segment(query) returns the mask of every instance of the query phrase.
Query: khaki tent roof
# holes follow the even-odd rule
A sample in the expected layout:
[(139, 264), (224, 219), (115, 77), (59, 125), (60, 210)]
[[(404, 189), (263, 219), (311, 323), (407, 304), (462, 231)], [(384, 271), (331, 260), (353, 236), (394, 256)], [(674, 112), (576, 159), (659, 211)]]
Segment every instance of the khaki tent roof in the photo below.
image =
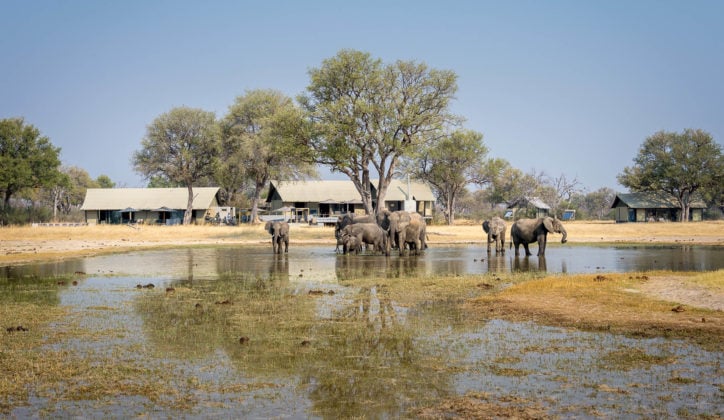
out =
[(306, 181), (271, 181), (271, 186), (276, 189), (283, 202), (303, 202), (348, 203), (361, 203), (360, 195), (352, 182), (344, 180), (308, 180)]
[[(630, 208), (649, 209), (677, 209), (681, 207), (675, 197), (671, 195), (663, 193), (643, 192), (637, 192), (639, 193), (617, 194), (612, 204), (612, 208), (619, 207), (619, 202)], [(690, 208), (706, 208), (706, 204), (702, 201), (698, 199), (691, 199)]]
[[(305, 181), (272, 181), (271, 185), (277, 191), (283, 202), (353, 203), (361, 203), (360, 195), (352, 182), (348, 180), (309, 180)], [(393, 179), (390, 184), (385, 199), (387, 201), (402, 201), (407, 199), (407, 181)], [(419, 201), (434, 201), (435, 197), (430, 189), (426, 184), (412, 181), (410, 187), (411, 199)], [(370, 180), (373, 186), (377, 186), (377, 180)]]
[[(423, 201), (435, 201), (435, 198), (429, 186), (421, 182), (414, 181), (410, 181), (410, 195), (413, 197), (408, 198), (408, 184), (406, 180), (392, 179), (389, 186), (385, 197), (385, 201), (402, 201), (410, 199), (410, 200)], [(373, 187), (378, 184), (377, 179), (372, 181)]]
[[(110, 188), (106, 189), (90, 188), (87, 192), (81, 210), (119, 210), (130, 208), (136, 210), (156, 210), (164, 207), (170, 210), (186, 210), (188, 198), (188, 188)], [(218, 187), (198, 187), (193, 189), (194, 198), (193, 205), (193, 210), (206, 210), (215, 202), (215, 197), (219, 189)]]

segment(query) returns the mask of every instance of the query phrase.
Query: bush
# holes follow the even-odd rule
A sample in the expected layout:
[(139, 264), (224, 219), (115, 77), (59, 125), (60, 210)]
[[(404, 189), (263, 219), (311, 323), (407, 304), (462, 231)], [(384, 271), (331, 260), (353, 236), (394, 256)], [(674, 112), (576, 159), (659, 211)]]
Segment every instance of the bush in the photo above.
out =
[(52, 218), (52, 211), (46, 207), (29, 206), (27, 207), (12, 207), (0, 208), (0, 225), (21, 225), (39, 222), (49, 222)]

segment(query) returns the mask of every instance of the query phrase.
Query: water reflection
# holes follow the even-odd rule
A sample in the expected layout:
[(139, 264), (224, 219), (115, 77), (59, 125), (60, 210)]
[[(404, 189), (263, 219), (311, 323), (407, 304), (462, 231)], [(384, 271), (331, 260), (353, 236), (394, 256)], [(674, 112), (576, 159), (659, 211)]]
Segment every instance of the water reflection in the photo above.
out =
[(490, 272), (535, 271), (581, 273), (607, 271), (616, 272), (661, 270), (684, 271), (710, 271), (724, 268), (724, 247), (708, 246), (635, 246), (613, 247), (577, 246), (551, 246), (545, 257), (502, 255), (488, 255), (481, 247), (467, 246), (428, 248), (422, 256), (337, 255), (331, 247), (308, 246), (291, 248), (288, 254), (272, 254), (267, 247), (247, 247), (189, 248), (123, 253), (56, 262), (0, 267), (0, 278), (12, 279), (62, 276), (82, 272), (92, 275), (115, 275), (184, 279), (189, 282), (228, 273), (250, 273), (260, 277), (287, 280), (303, 279), (323, 283), (335, 283), (341, 280), (364, 277), (378, 277), (393, 278), (407, 276), (478, 274)]

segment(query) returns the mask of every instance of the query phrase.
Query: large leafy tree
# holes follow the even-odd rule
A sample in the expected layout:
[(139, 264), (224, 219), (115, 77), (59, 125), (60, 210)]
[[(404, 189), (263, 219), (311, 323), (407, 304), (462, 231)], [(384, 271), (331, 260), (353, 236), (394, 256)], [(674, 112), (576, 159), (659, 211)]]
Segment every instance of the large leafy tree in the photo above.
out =
[[(366, 213), (373, 214), (373, 199), (382, 204), (389, 185), (401, 157), (410, 155), (412, 151), (424, 146), (443, 133), (446, 124), (455, 120), (448, 108), (457, 87), (455, 74), (451, 71), (430, 69), (425, 64), (408, 61), (398, 61), (392, 64), (383, 64), (381, 60), (372, 58), (369, 53), (352, 50), (342, 50), (335, 56), (324, 61), (321, 67), (312, 69), (307, 94), (298, 98), (312, 121), (313, 132), (309, 144), (317, 154), (317, 162), (327, 166), (334, 172), (344, 173), (359, 191)], [(372, 167), (378, 175), (377, 197), (372, 197), (370, 184)]]
[(534, 196), (540, 188), (541, 184), (539, 177), (533, 174), (525, 174), (519, 169), (512, 166), (507, 160), (499, 158), (496, 158), (486, 161), (475, 183), (484, 188), (484, 196), (486, 201), (490, 204), (492, 208), (499, 204), (510, 204), (519, 199)]
[(187, 209), (184, 215), (184, 224), (191, 223), (194, 194), (193, 189), (194, 183), (213, 175), (217, 166), (220, 143), (220, 128), (213, 113), (187, 107), (178, 107), (157, 117), (147, 128), (147, 132), (141, 143), (141, 150), (134, 153), (132, 160), (136, 171), (151, 179), (159, 176), (173, 183), (186, 186), (188, 191)]
[(676, 197), (681, 209), (680, 220), (684, 222), (689, 220), (690, 204), (695, 193), (705, 193), (720, 188), (724, 180), (724, 160), (720, 145), (715, 142), (709, 133), (699, 129), (686, 129), (681, 133), (661, 131), (647, 138), (640, 148), (632, 167), (626, 167), (618, 177), (619, 183), (633, 191), (664, 192)]
[(30, 124), (26, 124), (22, 118), (0, 119), (0, 189), (4, 196), (3, 207), (8, 208), (12, 196), (20, 191), (29, 188), (49, 187), (55, 185), (62, 177), (59, 170), (61, 163), (59, 158), (60, 148), (54, 147), (46, 136), (41, 135), (39, 130)]
[(422, 149), (415, 160), (412, 173), (415, 178), (421, 179), (429, 183), (435, 191), (439, 201), (443, 203), (445, 207), (444, 213), (448, 224), (453, 225), (455, 218), (456, 200), (462, 194), (469, 183), (477, 181), (484, 165), (487, 149), (483, 143), (483, 134), (469, 130), (456, 130), (451, 133), (434, 140), (430, 146)]
[(290, 98), (275, 90), (252, 90), (241, 96), (237, 97), (223, 121), (224, 163), (217, 177), (232, 191), (243, 187), (245, 178), (253, 185), (251, 223), (258, 223), (258, 205), (262, 192), (271, 179), (291, 180), (316, 175), (310, 149), (299, 146), (299, 136), (303, 131), (303, 115)]

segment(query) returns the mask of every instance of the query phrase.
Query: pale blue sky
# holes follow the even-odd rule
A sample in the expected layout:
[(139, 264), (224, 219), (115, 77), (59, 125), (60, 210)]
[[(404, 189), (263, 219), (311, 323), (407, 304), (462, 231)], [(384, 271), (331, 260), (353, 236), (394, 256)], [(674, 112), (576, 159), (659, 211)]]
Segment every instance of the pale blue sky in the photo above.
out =
[(724, 1), (392, 1), (343, 2), (339, 1), (54, 1), (0, 0), (0, 118), (22, 116), (62, 149), (63, 164), (83, 167), (94, 178), (104, 173), (123, 186), (140, 187), (146, 184), (130, 165), (131, 154), (139, 148), (147, 125), (164, 112), (181, 105), (201, 108), (223, 116), (236, 97), (249, 89), (274, 88), (294, 98), (309, 85), (308, 70), (345, 48), (365, 51), (389, 63), (397, 59), (422, 61), (433, 68), (453, 70), (460, 77), (453, 111), (467, 119), (464, 127), (482, 132), (491, 157), (502, 157), (526, 173), (533, 169), (555, 176), (576, 177), (589, 192), (604, 186), (624, 191), (615, 178), (630, 163), (646, 137), (660, 130), (680, 131), (686, 128), (702, 128), (722, 144), (724, 129)]

